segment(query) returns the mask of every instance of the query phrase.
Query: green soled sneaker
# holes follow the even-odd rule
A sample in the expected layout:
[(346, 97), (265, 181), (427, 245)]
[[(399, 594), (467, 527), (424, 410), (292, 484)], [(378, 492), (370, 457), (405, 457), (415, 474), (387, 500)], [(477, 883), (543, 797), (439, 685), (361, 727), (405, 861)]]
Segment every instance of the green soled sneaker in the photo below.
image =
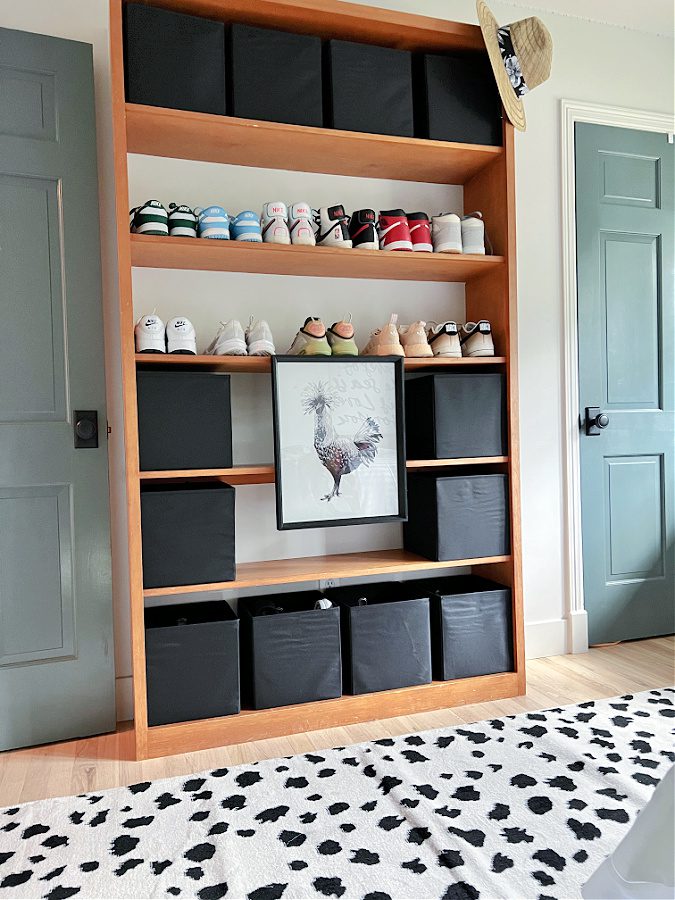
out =
[(192, 209), (186, 205), (178, 205), (171, 202), (169, 206), (168, 225), (170, 236), (183, 237), (197, 237), (197, 217)]
[(320, 319), (315, 317), (308, 317), (303, 326), (298, 332), (291, 346), (287, 351), (288, 355), (309, 356), (329, 356), (333, 354), (326, 335), (326, 328)]
[(332, 351), (332, 355), (337, 356), (358, 356), (358, 349), (354, 337), (354, 328), (351, 322), (351, 314), (348, 314), (347, 318), (333, 324), (327, 331), (327, 339)]
[(159, 201), (155, 200), (148, 200), (145, 204), (130, 210), (130, 230), (134, 233), (149, 235), (159, 235), (168, 236), (169, 232), (167, 211)]

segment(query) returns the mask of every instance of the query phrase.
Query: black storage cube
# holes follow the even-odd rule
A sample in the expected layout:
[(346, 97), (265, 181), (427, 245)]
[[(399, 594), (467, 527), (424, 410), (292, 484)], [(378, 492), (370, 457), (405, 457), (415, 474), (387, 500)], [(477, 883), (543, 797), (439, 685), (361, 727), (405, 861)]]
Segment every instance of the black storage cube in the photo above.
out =
[(230, 70), (230, 114), (239, 117), (300, 125), (321, 127), (323, 123), (322, 76), (321, 67), (321, 41), (319, 37), (303, 35), (233, 23), (231, 29)]
[[(326, 596), (340, 606), (342, 617), (342, 633), (344, 668), (344, 688), (346, 693), (357, 694), (381, 691), (429, 683), (431, 679), (429, 604), (428, 596), (408, 599), (399, 582), (340, 587), (327, 591)], [(361, 597), (367, 598), (367, 605), (358, 605)]]
[(509, 588), (487, 579), (470, 575), (425, 580), (408, 583), (415, 595), (426, 594), (430, 597), (433, 674), (435, 680), (448, 680), (513, 671), (513, 642), (511, 592)]
[(150, 726), (235, 714), (240, 711), (239, 658), (239, 621), (225, 601), (208, 602), (151, 607), (145, 609), (145, 628), (148, 722)]
[(502, 145), (501, 103), (492, 70), (486, 54), (452, 54), (446, 55), (424, 54), (415, 60), (416, 112), (416, 136), (438, 140), (488, 145)]
[(502, 474), (473, 475), (469, 474), (441, 475), (426, 473), (408, 476), (408, 520), (404, 525), (404, 546), (408, 550), (435, 561), (477, 558), (504, 555), (510, 553), (508, 478)]
[(127, 102), (224, 115), (226, 110), (225, 32), (223, 23), (145, 5), (130, 3), (124, 6), (126, 98)]
[(230, 376), (222, 373), (178, 371), (155, 371), (139, 370), (137, 374), (137, 391), (140, 467), (141, 471), (228, 468), (232, 467), (232, 450)]
[(454, 373), (406, 375), (405, 390), (406, 447), (409, 459), (444, 459), (507, 455), (507, 446), (505, 376), (501, 373)]
[(325, 59), (325, 88), (327, 125), (337, 129), (412, 137), (414, 133), (412, 77), (412, 58), (410, 52), (390, 48), (339, 40), (330, 40), (326, 42)]
[(197, 484), (144, 485), (141, 490), (141, 509), (143, 578), (144, 588), (163, 587), (231, 581), (235, 579), (235, 491), (230, 485), (214, 482), (205, 486)]
[[(239, 614), (242, 625), (242, 668), (245, 703), (255, 709), (264, 709), (340, 697), (342, 693), (340, 630), (340, 617), (338, 608), (314, 610), (314, 605), (323, 595), (315, 590), (297, 593), (244, 598), (239, 600)], [(270, 608), (281, 607), (283, 612), (268, 614)]]

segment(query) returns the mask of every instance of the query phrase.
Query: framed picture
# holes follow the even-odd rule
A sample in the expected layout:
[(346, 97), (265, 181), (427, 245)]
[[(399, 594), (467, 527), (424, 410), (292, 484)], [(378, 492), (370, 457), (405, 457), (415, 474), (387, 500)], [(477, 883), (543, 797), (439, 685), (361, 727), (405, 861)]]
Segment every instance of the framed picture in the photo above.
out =
[(272, 357), (276, 484), (277, 525), (279, 530), (359, 524), (403, 520), (407, 517), (405, 440), (403, 392), (403, 359), (396, 357), (281, 357)]

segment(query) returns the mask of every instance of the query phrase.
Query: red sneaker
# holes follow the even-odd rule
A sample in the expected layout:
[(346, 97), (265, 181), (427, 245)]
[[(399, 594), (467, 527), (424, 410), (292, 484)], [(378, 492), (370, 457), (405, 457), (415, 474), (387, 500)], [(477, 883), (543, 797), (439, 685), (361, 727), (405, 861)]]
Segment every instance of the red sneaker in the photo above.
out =
[(378, 223), (378, 229), (380, 249), (385, 250), (411, 251), (413, 249), (408, 222), (405, 212), (400, 209), (381, 211)]
[(407, 213), (407, 220), (409, 228), (413, 251), (433, 252), (433, 247), (431, 233), (431, 226), (429, 216), (424, 212)]

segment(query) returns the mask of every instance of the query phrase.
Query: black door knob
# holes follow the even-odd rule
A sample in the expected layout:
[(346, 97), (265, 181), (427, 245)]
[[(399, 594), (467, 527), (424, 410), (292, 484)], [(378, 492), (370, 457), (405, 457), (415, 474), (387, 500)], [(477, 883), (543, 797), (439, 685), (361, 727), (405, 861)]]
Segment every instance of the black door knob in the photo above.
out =
[(587, 436), (596, 436), (600, 434), (602, 430), (606, 429), (610, 422), (609, 416), (597, 407), (586, 407), (584, 416), (585, 432)]
[(609, 424), (609, 416), (605, 413), (599, 413), (595, 419), (595, 423), (598, 428), (602, 429), (606, 428)]
[(76, 422), (76, 433), (79, 438), (85, 441), (89, 441), (96, 433), (96, 428), (93, 422), (88, 419), (82, 419)]
[(85, 448), (98, 448), (98, 416), (96, 410), (76, 410), (73, 412), (74, 428), (74, 445), (76, 449)]

